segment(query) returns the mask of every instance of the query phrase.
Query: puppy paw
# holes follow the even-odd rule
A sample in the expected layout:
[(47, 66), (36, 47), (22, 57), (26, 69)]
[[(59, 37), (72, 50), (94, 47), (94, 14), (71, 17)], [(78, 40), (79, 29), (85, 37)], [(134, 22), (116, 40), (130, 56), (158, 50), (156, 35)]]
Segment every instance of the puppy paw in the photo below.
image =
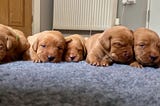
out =
[(34, 63), (41, 63), (43, 61), (39, 60), (33, 60)]
[(93, 61), (88, 64), (90, 64), (94, 66), (100, 66), (100, 62), (98, 61)]
[(112, 62), (112, 61), (108, 56), (104, 56), (101, 61), (100, 64), (102, 66), (109, 66)]
[(142, 65), (136, 61), (134, 63), (133, 61), (130, 65), (130, 66), (138, 68), (143, 68), (143, 65)]
[(102, 60), (100, 63), (100, 65), (105, 67), (110, 65), (108, 61)]
[(100, 66), (100, 61), (99, 63), (98, 59), (94, 58), (96, 59), (92, 58), (88, 58), (87, 57), (86, 62), (94, 66)]
[(35, 57), (31, 60), (35, 63), (41, 63), (42, 61), (37, 57)]

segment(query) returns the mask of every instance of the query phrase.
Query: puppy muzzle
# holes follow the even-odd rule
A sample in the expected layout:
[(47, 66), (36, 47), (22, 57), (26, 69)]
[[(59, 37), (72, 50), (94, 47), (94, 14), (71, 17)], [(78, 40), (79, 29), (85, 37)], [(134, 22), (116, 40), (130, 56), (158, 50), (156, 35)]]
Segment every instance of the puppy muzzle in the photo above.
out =
[(56, 58), (53, 56), (48, 56), (48, 61), (50, 62), (54, 60)]

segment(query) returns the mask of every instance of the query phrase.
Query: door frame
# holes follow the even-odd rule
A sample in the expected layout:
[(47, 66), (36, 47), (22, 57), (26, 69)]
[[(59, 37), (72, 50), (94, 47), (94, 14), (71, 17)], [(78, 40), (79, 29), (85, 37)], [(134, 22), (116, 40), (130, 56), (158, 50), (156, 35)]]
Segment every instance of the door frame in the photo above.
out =
[(147, 0), (147, 8), (146, 21), (146, 28), (149, 28), (150, 16), (150, 10), (151, 0)]
[[(154, 4), (152, 0), (147, 0), (148, 1), (148, 7), (147, 7), (147, 16), (146, 17), (147, 17), (147, 20), (146, 20), (146, 28), (148, 28), (154, 30), (160, 36), (160, 29), (159, 29), (159, 23), (155, 23), (153, 20), (155, 19), (153, 17), (155, 14), (154, 12), (156, 12), (157, 13), (157, 10), (156, 11), (154, 10), (155, 8), (153, 9), (153, 7), (156, 7), (152, 5), (155, 5), (155, 3)], [(160, 17), (160, 15), (157, 15), (158, 18)], [(153, 4), (152, 4), (153, 3)], [(153, 9), (153, 10), (152, 9)], [(158, 26), (157, 25), (158, 25)]]
[(32, 9), (33, 7), (32, 13), (33, 17), (32, 28), (32, 34), (34, 34), (40, 32), (40, 0), (32, 0)]

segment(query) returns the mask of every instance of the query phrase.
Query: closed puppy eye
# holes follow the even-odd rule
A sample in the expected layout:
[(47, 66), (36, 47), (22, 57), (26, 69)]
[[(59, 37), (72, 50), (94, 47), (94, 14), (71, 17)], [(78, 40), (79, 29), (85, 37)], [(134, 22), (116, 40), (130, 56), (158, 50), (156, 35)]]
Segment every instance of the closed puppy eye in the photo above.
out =
[(41, 46), (41, 47), (45, 48), (47, 46), (43, 44), (39, 46)]
[(62, 48), (64, 47), (58, 46), (56, 47), (60, 50), (64, 49)]
[(138, 45), (142, 48), (146, 47), (145, 46), (145, 44), (144, 45), (143, 43)]
[(117, 42), (112, 44), (116, 47), (122, 47), (124, 45), (118, 42)]

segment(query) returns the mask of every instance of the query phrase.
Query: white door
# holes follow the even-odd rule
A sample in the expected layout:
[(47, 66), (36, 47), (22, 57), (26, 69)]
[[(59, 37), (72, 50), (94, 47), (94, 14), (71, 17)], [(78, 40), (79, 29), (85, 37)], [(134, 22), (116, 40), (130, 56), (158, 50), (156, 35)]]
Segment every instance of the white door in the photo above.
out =
[(149, 11), (148, 18), (148, 26), (147, 27), (153, 30), (159, 34), (160, 37), (160, 0), (148, 0), (148, 7)]

